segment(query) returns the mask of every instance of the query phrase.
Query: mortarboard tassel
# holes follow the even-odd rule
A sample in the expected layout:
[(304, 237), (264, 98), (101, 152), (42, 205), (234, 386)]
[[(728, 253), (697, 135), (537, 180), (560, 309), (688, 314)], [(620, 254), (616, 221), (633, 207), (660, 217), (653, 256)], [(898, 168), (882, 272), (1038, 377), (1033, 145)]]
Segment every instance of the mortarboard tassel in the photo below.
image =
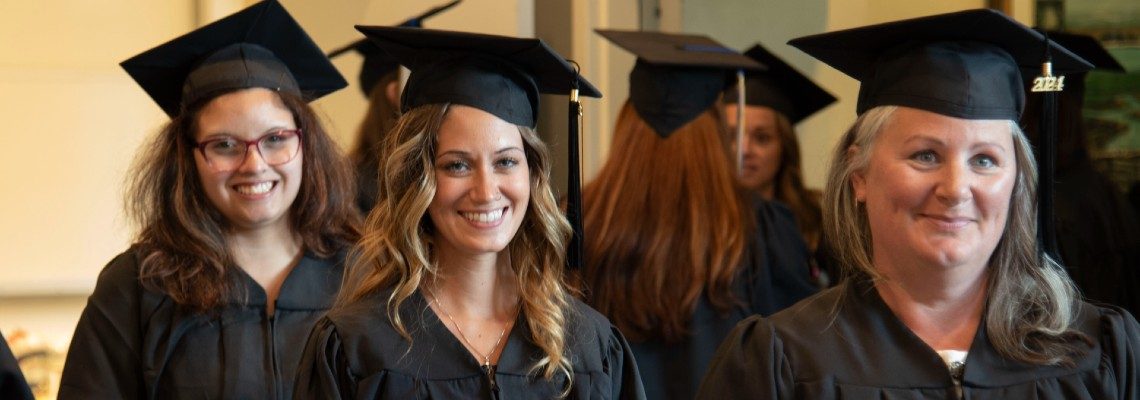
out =
[(746, 104), (745, 86), (745, 74), (743, 69), (738, 69), (736, 73), (736, 111), (736, 149), (736, 156), (735, 158), (738, 175), (743, 176), (744, 168), (743, 161), (745, 144), (745, 121), (744, 112)]
[(1040, 149), (1038, 193), (1038, 241), (1041, 248), (1047, 255), (1057, 261), (1061, 262), (1056, 236), (1054, 213), (1054, 184), (1057, 132), (1057, 93), (1063, 90), (1064, 76), (1053, 76), (1052, 71), (1052, 59), (1049, 44), (1048, 34), (1044, 32), (1045, 38), (1045, 51), (1044, 62), (1042, 66), (1042, 76), (1035, 78), (1031, 91), (1042, 95), (1042, 107), (1040, 119)]
[(573, 235), (568, 247), (566, 257), (568, 270), (573, 270), (580, 267), (584, 259), (583, 238), (581, 179), (581, 162), (580, 155), (581, 144), (580, 121), (582, 114), (582, 109), (580, 104), (577, 74), (578, 68), (577, 64), (571, 61), (575, 67), (576, 76), (571, 85), (571, 90), (569, 99), (568, 126), (568, 157), (567, 206), (566, 212), (572, 228)]

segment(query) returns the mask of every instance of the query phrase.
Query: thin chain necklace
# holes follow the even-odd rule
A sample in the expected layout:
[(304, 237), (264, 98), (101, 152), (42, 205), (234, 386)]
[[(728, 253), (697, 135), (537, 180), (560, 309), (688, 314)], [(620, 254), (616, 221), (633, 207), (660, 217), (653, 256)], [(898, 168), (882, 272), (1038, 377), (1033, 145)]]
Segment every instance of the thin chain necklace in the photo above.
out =
[(466, 337), (459, 325), (448, 311), (443, 307), (436, 294), (425, 286), (425, 289), (439, 310), (442, 311), (455, 328), (462, 342), (482, 360), (482, 365), (479, 367), (486, 373), (493, 391), (496, 389), (496, 383), (494, 378), (495, 366), (490, 363), (490, 358), (498, 350), (507, 330), (511, 328), (518, 316), (521, 305), (516, 307), (515, 317), (508, 325), (504, 327), (494, 345), (486, 355), (479, 351)]

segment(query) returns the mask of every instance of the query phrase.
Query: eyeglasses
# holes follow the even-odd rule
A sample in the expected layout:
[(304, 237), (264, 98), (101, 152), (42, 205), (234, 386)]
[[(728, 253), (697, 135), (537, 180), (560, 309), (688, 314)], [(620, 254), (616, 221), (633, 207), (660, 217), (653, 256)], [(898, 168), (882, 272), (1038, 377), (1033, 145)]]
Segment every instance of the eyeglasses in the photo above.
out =
[(289, 162), (299, 153), (302, 131), (298, 129), (273, 131), (254, 140), (248, 141), (232, 137), (220, 137), (197, 143), (197, 148), (209, 165), (218, 171), (234, 171), (245, 161), (249, 147), (256, 147), (261, 157), (268, 165), (275, 166)]

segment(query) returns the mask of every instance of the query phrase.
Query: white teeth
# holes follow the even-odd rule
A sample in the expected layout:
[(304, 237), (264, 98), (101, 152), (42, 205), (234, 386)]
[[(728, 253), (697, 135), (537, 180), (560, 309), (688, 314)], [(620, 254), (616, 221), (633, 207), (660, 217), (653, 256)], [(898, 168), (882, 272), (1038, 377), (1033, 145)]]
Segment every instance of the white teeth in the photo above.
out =
[(257, 184), (249, 185), (238, 185), (234, 187), (239, 193), (247, 195), (257, 195), (266, 193), (273, 188), (273, 182), (262, 182)]
[(465, 218), (474, 222), (483, 223), (490, 223), (495, 222), (501, 219), (503, 215), (504, 209), (499, 209), (481, 213), (464, 212), (460, 214)]

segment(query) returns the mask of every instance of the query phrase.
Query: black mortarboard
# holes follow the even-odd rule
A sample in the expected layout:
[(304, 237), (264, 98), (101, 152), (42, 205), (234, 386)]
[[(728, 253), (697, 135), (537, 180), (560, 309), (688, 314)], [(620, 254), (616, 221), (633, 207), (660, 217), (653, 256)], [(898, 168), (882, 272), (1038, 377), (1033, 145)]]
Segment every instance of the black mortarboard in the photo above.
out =
[(576, 84), (582, 96), (601, 97), (601, 92), (578, 75), (574, 67), (541, 40), (438, 30), (358, 25), (356, 28), (401, 64), (412, 70), (401, 98), (401, 111), (406, 111), (421, 105), (437, 103), (456, 103), (478, 108), (514, 124), (534, 128), (537, 122), (539, 93), (554, 94), (569, 94)]
[[(375, 86), (383, 77), (398, 70), (400, 65), (385, 52), (375, 45), (369, 39), (365, 38), (354, 42), (346, 46), (329, 53), (328, 57), (333, 58), (350, 51), (355, 51), (363, 57), (363, 63), (359, 75), (359, 84), (364, 96), (368, 97)], [(397, 25), (398, 27), (423, 28), (423, 21), (460, 3), (463, 0), (454, 0), (446, 4), (431, 9), (417, 16), (411, 18)]]
[[(836, 101), (835, 97), (774, 54), (757, 44), (743, 54), (767, 66), (767, 71), (747, 73), (745, 83), (745, 104), (768, 107), (784, 115), (794, 124), (799, 122)], [(726, 99), (731, 100), (736, 98), (736, 90), (733, 86), (726, 94)]]
[(729, 82), (730, 73), (740, 70), (762, 70), (765, 66), (703, 35), (673, 34), (654, 32), (596, 30), (600, 35), (637, 56), (637, 60), (630, 74), (630, 100), (638, 114), (662, 137), (667, 137), (677, 129), (694, 119), (715, 103)]
[(262, 87), (292, 93), (310, 101), (347, 86), (347, 83), (307, 34), (277, 1), (266, 0), (123, 61), (121, 65), (170, 117), (178, 115), (183, 107), (222, 91), (241, 88)]
[[(1045, 51), (1043, 36), (997, 11), (986, 9), (978, 9), (899, 21), (809, 36), (791, 40), (789, 44), (798, 48), (861, 82), (857, 113), (882, 105), (907, 106), (963, 119), (1006, 119), (1018, 121), (1026, 99), (1022, 83), (1022, 69), (1028, 74), (1040, 73)], [(1087, 71), (1092, 65), (1055, 43), (1050, 43), (1053, 69), (1061, 74)]]
[(1048, 38), (1079, 56), (1088, 61), (1099, 71), (1127, 72), (1124, 66), (1120, 64), (1118, 60), (1108, 52), (1098, 40), (1091, 36), (1079, 34), (1055, 31), (1047, 31)]

